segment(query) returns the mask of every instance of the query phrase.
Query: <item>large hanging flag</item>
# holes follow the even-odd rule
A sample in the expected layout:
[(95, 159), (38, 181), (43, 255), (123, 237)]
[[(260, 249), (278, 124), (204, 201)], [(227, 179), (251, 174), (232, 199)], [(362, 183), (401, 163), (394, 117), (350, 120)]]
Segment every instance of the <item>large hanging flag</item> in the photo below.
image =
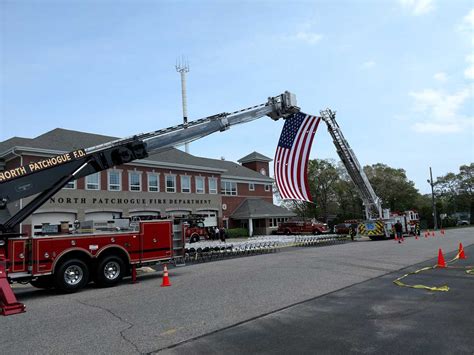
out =
[(286, 199), (293, 199), (312, 202), (307, 179), (307, 169), (310, 150), (314, 136), (321, 118), (300, 112), (286, 119), (283, 128), (277, 148), (274, 162), (274, 174), (281, 198)]

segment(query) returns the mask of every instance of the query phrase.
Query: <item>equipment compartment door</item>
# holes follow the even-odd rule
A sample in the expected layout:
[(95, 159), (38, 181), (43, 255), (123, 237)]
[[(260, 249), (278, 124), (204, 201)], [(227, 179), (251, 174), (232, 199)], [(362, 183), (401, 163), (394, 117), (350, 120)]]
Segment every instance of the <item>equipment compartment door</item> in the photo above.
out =
[(155, 221), (151, 222), (141, 222), (140, 225), (141, 259), (142, 262), (151, 260), (171, 258), (172, 256), (172, 226), (170, 221)]
[(15, 239), (11, 238), (9, 245), (9, 252), (8, 254), (11, 261), (11, 268), (10, 272), (26, 272), (28, 265), (28, 249), (27, 251), (29, 239), (24, 238), (20, 239)]

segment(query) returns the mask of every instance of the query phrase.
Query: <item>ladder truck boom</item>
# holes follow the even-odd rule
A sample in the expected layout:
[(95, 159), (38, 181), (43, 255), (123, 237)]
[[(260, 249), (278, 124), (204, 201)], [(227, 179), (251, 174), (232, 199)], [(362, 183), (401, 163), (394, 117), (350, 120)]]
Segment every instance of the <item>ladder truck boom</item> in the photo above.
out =
[(321, 117), (326, 123), (330, 134), (336, 147), (339, 156), (356, 187), (363, 202), (365, 209), (366, 220), (382, 219), (382, 205), (381, 200), (375, 193), (362, 167), (359, 163), (356, 156), (343, 134), (338, 124), (335, 119), (335, 111), (331, 111), (330, 109), (327, 109), (321, 112)]
[(150, 154), (161, 152), (219, 131), (224, 131), (235, 125), (252, 121), (267, 115), (274, 120), (281, 118), (286, 118), (299, 111), (295, 95), (289, 92), (285, 92), (280, 95), (268, 98), (266, 103), (230, 113), (223, 113), (148, 133), (144, 133), (106, 143), (96, 146), (59, 155), (36, 164), (34, 163), (17, 168), (12, 171), (3, 172), (0, 176), (0, 208), (5, 208), (8, 203), (33, 195), (38, 194), (30, 203), (4, 223), (0, 225), (0, 237), (5, 237), (9, 234), (15, 235), (12, 230), (36, 210), (70, 181), (82, 177), (139, 159), (144, 159)]

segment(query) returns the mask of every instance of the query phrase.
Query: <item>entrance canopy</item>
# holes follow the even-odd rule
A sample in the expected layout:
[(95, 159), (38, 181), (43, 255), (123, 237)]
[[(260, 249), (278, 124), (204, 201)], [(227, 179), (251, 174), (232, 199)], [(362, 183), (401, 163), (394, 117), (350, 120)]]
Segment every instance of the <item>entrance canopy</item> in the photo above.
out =
[(286, 209), (259, 198), (248, 198), (233, 212), (230, 218), (238, 220), (240, 219), (259, 218), (271, 218), (288, 217), (292, 217), (296, 216), (296, 214)]

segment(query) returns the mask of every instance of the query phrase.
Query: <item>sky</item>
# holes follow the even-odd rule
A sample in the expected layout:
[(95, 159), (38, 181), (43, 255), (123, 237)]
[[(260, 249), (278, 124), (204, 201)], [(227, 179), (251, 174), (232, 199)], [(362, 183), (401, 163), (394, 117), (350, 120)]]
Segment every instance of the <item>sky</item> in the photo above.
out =
[[(188, 114), (190, 120), (223, 112), (230, 112), (261, 103), (287, 90), (295, 93), (303, 113), (316, 114), (327, 107), (337, 111), (337, 121), (362, 165), (383, 163), (395, 168), (403, 168), (421, 193), (430, 193), (429, 166), (435, 177), (458, 171), (459, 166), (474, 162), (474, 7), (471, 1), (436, 0), (234, 1), (176, 1), (110, 0), (18, 1), (1, 0), (0, 5), (0, 141), (16, 136), (33, 138), (55, 128), (60, 128), (120, 137), (151, 131), (182, 123), (180, 75), (174, 70), (177, 59), (185, 57), (191, 66), (187, 78)], [(195, 141), (190, 146), (190, 153), (198, 156), (236, 161), (255, 150), (273, 159), (283, 122), (263, 118)], [(319, 126), (309, 158), (338, 159), (334, 146), (324, 125)]]

